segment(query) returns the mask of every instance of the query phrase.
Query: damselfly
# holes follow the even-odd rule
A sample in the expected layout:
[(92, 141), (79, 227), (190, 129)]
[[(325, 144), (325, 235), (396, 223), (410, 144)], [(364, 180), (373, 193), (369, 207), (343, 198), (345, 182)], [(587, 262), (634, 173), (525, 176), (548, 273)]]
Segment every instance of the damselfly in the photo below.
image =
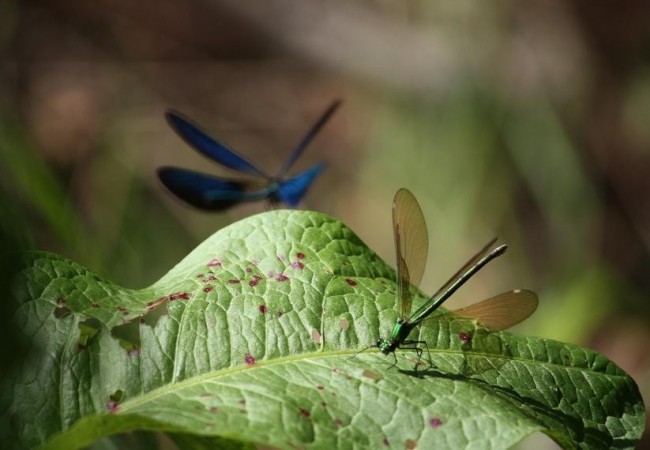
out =
[[(426, 223), (419, 204), (411, 192), (406, 189), (400, 189), (395, 195), (393, 205), (393, 226), (397, 263), (397, 295), (400, 305), (400, 316), (393, 328), (389, 337), (377, 339), (376, 346), (386, 355), (393, 353), (396, 362), (395, 352), (398, 348), (415, 350), (420, 362), (422, 353), (421, 344), (429, 351), (425, 341), (407, 339), (415, 327), (429, 320), (439, 320), (439, 317), (429, 318), (450, 296), (472, 276), (493, 259), (503, 254), (508, 246), (504, 244), (495, 247), (497, 239), (492, 240), (452, 276), (443, 286), (415, 311), (411, 312), (412, 302), (411, 285), (418, 286), (422, 278), (428, 254), (428, 235)], [(498, 330), (508, 328), (522, 321), (531, 315), (537, 307), (538, 301), (536, 294), (527, 290), (513, 290), (450, 313), (456, 316), (474, 320), (489, 329)]]
[(263, 185), (244, 180), (224, 178), (175, 167), (163, 167), (158, 170), (158, 176), (167, 189), (184, 201), (200, 209), (215, 211), (223, 210), (242, 202), (268, 199), (271, 204), (282, 202), (294, 208), (306, 193), (311, 184), (324, 168), (324, 164), (319, 164), (293, 177), (286, 178), (287, 173), (316, 135), (339, 107), (342, 101), (335, 101), (326, 110), (297, 145), (278, 173), (274, 175), (270, 175), (263, 171), (233, 150), (211, 137), (197, 125), (179, 113), (171, 110), (165, 114), (170, 125), (188, 144), (207, 157), (229, 168), (265, 180)]

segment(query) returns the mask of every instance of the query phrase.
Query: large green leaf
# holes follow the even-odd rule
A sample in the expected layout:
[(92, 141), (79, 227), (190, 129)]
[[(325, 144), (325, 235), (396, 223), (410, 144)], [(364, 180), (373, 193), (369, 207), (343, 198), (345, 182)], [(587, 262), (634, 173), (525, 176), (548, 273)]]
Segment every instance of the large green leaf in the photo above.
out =
[(66, 259), (48, 253), (32, 253), (13, 290), (20, 304), (14, 318), (32, 344), (22, 367), (3, 383), (3, 439), (12, 448), (41, 446), (48, 449), (77, 449), (110, 434), (138, 429), (166, 431), (185, 448), (248, 447), (252, 443), (279, 447), (344, 448), (508, 448), (535, 431), (544, 432), (565, 448), (633, 448), (646, 424), (643, 402), (634, 381), (613, 363), (592, 350), (548, 340), (486, 331), (465, 320), (442, 318), (430, 327), (422, 327), (419, 338), (428, 341), (434, 366), (413, 373), (414, 352), (398, 351), (397, 363), (373, 349), (357, 353), (388, 334), (397, 317), (394, 271), (341, 223), (319, 212), (277, 211), (253, 216), (217, 232), (154, 285), (138, 291), (119, 287)]

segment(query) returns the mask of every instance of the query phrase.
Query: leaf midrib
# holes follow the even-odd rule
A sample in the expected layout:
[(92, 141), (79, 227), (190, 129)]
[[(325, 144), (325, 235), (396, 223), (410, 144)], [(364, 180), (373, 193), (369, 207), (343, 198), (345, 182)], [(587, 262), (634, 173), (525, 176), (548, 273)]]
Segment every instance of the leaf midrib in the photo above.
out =
[[(263, 360), (256, 362), (254, 366), (241, 365), (213, 372), (203, 374), (184, 380), (167, 384), (121, 404), (119, 412), (126, 412), (150, 401), (163, 396), (175, 390), (194, 385), (213, 379), (241, 372), (259, 369), (269, 366), (295, 361), (308, 360), (316, 358), (324, 358), (335, 356), (355, 355), (359, 354), (359, 350), (336, 350), (338, 351), (315, 352), (304, 353), (276, 358), (269, 360)], [(567, 366), (550, 362), (543, 362), (517, 357), (496, 355), (488, 353), (471, 352), (472, 356), (509, 361), (517, 361), (523, 364), (547, 367), (557, 367), (567, 370), (573, 370), (600, 374), (607, 377), (625, 378), (625, 374), (608, 374), (601, 372), (594, 372), (593, 370), (574, 366)], [(458, 355), (466, 352), (448, 349), (438, 349), (433, 352)]]

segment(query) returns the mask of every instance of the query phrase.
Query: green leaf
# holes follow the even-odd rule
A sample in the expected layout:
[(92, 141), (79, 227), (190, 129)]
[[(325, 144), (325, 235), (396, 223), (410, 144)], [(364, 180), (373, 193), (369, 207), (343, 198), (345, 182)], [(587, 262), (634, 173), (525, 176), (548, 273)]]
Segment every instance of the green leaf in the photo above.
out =
[[(597, 352), (567, 344), (501, 332), (490, 333), (469, 321), (445, 317), (411, 337), (428, 341), (433, 367), (414, 370), (415, 352), (399, 350), (396, 363), (373, 348), (357, 353), (388, 334), (397, 319), (395, 272), (346, 227), (328, 216), (315, 212), (273, 211), (248, 218), (217, 232), (150, 288), (134, 290), (117, 286), (65, 258), (45, 253), (31, 253), (13, 291), (20, 304), (14, 318), (32, 344), (21, 368), (2, 384), (3, 423), (0, 438), (12, 448), (70, 449), (84, 447), (103, 437), (132, 430), (164, 431), (185, 448), (233, 447), (250, 448), (253, 443), (283, 448), (414, 448), (508, 448), (537, 430), (545, 433), (565, 448), (633, 448), (645, 429), (645, 409), (636, 384), (626, 373)], [(420, 294), (413, 302), (425, 301)]]

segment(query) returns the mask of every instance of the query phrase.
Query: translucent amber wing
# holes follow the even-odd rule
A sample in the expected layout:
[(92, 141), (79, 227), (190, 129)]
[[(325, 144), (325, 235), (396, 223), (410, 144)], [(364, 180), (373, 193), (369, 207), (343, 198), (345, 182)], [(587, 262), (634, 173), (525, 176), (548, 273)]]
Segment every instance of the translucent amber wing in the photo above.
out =
[(516, 290), (507, 292), (450, 313), (456, 316), (477, 321), (481, 324), (491, 329), (497, 330), (501, 330), (509, 328), (521, 322), (533, 314), (538, 305), (538, 297), (534, 292), (527, 290)]
[(393, 219), (394, 237), (396, 249), (396, 260), (398, 275), (398, 298), (401, 303), (401, 318), (405, 320), (410, 316), (412, 298), (410, 292), (410, 284), (418, 287), (422, 278), (428, 254), (428, 233), (425, 220), (419, 204), (411, 192), (403, 188), (395, 194), (393, 205)]

